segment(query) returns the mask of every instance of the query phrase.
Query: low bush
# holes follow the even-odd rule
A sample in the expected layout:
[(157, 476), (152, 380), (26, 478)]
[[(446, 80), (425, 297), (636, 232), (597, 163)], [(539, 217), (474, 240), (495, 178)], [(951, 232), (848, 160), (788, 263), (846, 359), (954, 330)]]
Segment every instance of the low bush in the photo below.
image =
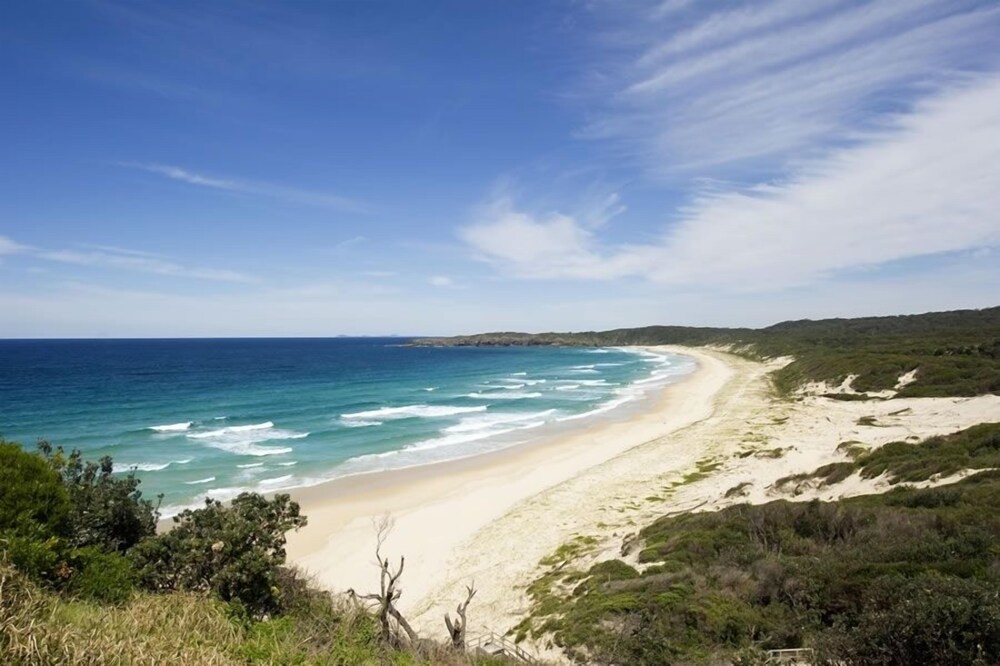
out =
[(279, 568), (285, 561), (286, 531), (304, 526), (307, 519), (299, 514), (299, 506), (283, 493), (268, 499), (256, 493), (242, 493), (228, 506), (214, 500), (207, 500), (204, 508), (184, 511), (174, 518), (175, 525), (168, 531), (142, 541), (128, 552), (142, 585), (148, 589), (163, 591), (171, 590), (212, 591), (224, 601), (236, 603), (251, 617), (257, 618), (278, 612), (281, 607), (281, 591), (278, 586)]
[(26, 452), (17, 444), (0, 440), (0, 532), (15, 534), (27, 537), (44, 539), (50, 537), (64, 535), (69, 527), (70, 500), (58, 474), (40, 457)]
[[(949, 486), (919, 490), (899, 488), (887, 494), (864, 496), (833, 502), (773, 502), (760, 506), (738, 505), (717, 511), (664, 517), (640, 531), (642, 571), (617, 561), (603, 562), (581, 572), (565, 561), (554, 565), (529, 588), (533, 612), (517, 629), (519, 636), (547, 636), (580, 663), (707, 664), (750, 659), (764, 649), (816, 647), (831, 664), (1000, 664), (1000, 569), (996, 567), (1000, 528), (1000, 471), (984, 471)], [(990, 428), (980, 428), (947, 440), (989, 455)], [(823, 471), (834, 478), (844, 472), (838, 467)]]
[(73, 572), (66, 585), (66, 591), (75, 596), (85, 599), (107, 603), (121, 603), (129, 599), (135, 591), (136, 574), (130, 561), (120, 553), (104, 551), (94, 547), (73, 550), (68, 564), (73, 568)]
[(155, 534), (157, 521), (159, 517), (156, 507), (148, 500), (143, 499), (139, 487), (141, 482), (133, 472), (115, 476), (111, 457), (104, 457), (99, 462), (85, 461), (76, 449), (69, 453), (42, 440), (39, 444), (39, 452), (62, 481), (69, 503), (68, 528), (68, 541), (72, 547), (96, 546), (111, 551), (124, 552), (145, 537)]

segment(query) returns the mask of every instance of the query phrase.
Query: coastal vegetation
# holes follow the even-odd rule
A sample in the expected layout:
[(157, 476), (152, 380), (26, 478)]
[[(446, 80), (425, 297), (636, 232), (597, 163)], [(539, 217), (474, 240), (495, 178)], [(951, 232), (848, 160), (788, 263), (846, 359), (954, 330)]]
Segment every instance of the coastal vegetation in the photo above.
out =
[[(978, 310), (965, 310), (914, 315), (842, 319), (788, 321), (760, 329), (656, 326), (595, 332), (529, 334), (504, 332), (445, 338), (426, 338), (413, 341), (417, 345), (470, 346), (607, 346), (671, 344), (721, 347), (752, 358), (793, 357), (790, 363), (773, 374), (776, 387), (786, 395), (810, 381), (839, 385), (850, 378), (850, 387), (860, 393), (895, 390), (901, 376), (913, 372), (913, 381), (897, 388), (900, 397), (969, 396), (1000, 392), (1000, 307)], [(848, 393), (842, 395), (863, 399), (868, 396)]]
[(543, 560), (544, 573), (529, 589), (533, 604), (531, 614), (517, 629), (518, 637), (549, 638), (579, 662), (614, 664), (715, 663), (724, 659), (757, 664), (766, 649), (811, 647), (818, 663), (857, 664), (992, 664), (1000, 662), (1000, 568), (1000, 424), (983, 424), (946, 436), (929, 438), (917, 444), (896, 443), (800, 477), (834, 485), (856, 471), (867, 478), (884, 475), (892, 483), (924, 481), (964, 470), (983, 470), (954, 484), (924, 489), (900, 486), (887, 493), (827, 502), (776, 501), (762, 505), (736, 505), (718, 511), (667, 516), (657, 520), (626, 541), (619, 559), (600, 562), (582, 571), (564, 556)]
[(444, 645), (428, 640), (386, 640), (385, 624), (363, 604), (316, 589), (301, 573), (285, 564), (285, 534), (306, 524), (297, 504), (281, 493), (269, 498), (244, 492), (227, 505), (209, 500), (202, 508), (186, 510), (174, 518), (172, 527), (157, 534), (158, 506), (142, 496), (135, 473), (114, 474), (112, 461), (85, 462), (77, 451), (68, 453), (43, 441), (34, 454), (13, 443), (0, 441), (0, 650), (5, 664), (327, 664), (502, 664), (504, 660), (470, 656), (453, 646), (464, 640), (466, 602), (461, 605), (461, 626)]
[[(859, 441), (830, 442), (843, 459), (779, 479), (772, 488), (785, 497), (859, 478), (884, 480), (890, 492), (831, 501), (777, 501), (668, 515), (636, 527), (608, 555), (607, 544), (581, 530), (538, 562), (539, 576), (528, 588), (530, 612), (511, 632), (512, 638), (557, 646), (575, 662), (606, 664), (761, 664), (770, 649), (808, 648), (815, 664), (1000, 664), (1000, 423), (984, 423), (950, 434), (877, 446)], [(307, 522), (290, 496), (244, 493), (225, 505), (214, 500), (176, 515), (169, 529), (159, 529), (158, 501), (143, 497), (135, 473), (117, 473), (109, 457), (93, 463), (42, 441), (35, 453), (0, 440), (0, 651), (7, 663), (424, 664), (506, 663), (465, 653), (467, 612), (477, 592), (472, 585), (445, 621), (442, 644), (416, 635), (396, 606), (404, 563), (377, 550), (372, 589), (338, 597), (322, 591), (285, 561), (286, 534)], [(416, 344), (547, 344), (604, 345), (679, 343), (720, 347), (748, 357), (794, 359), (770, 375), (780, 395), (791, 400), (810, 381), (849, 387), (848, 393), (829, 389), (829, 398), (856, 400), (1000, 393), (1000, 308), (902, 317), (790, 322), (759, 330), (662, 327), (576, 334), (491, 334)], [(643, 488), (648, 511), (655, 511), (683, 488), (709, 482), (728, 460), (714, 452), (696, 459), (666, 487)], [(878, 432), (909, 408), (890, 411), (859, 405), (849, 421), (863, 432)], [(788, 448), (746, 431), (754, 447), (735, 456), (780, 460)], [(739, 503), (753, 485), (745, 481), (717, 493)], [(637, 511), (638, 500), (616, 510)]]

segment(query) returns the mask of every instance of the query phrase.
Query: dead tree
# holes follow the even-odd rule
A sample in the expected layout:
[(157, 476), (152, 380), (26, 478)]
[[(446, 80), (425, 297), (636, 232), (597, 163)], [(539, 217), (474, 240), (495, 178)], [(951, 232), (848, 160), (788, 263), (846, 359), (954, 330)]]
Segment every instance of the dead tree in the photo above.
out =
[(452, 645), (455, 649), (464, 651), (466, 648), (466, 641), (467, 623), (466, 612), (469, 604), (476, 593), (473, 581), (473, 585), (467, 586), (468, 595), (465, 601), (458, 604), (457, 609), (458, 616), (453, 623), (449, 613), (445, 613), (444, 619), (451, 639)]
[(395, 606), (402, 593), (397, 584), (404, 568), (405, 558), (401, 556), (399, 566), (393, 572), (388, 558), (381, 555), (381, 549), (392, 527), (392, 522), (387, 515), (375, 522), (377, 537), (375, 554), (380, 571), (380, 592), (360, 595), (351, 589), (347, 592), (353, 598), (375, 602), (383, 642), (398, 647), (404, 642), (402, 635), (393, 626), (393, 620), (405, 634), (406, 638), (414, 645), (419, 642), (419, 637)]

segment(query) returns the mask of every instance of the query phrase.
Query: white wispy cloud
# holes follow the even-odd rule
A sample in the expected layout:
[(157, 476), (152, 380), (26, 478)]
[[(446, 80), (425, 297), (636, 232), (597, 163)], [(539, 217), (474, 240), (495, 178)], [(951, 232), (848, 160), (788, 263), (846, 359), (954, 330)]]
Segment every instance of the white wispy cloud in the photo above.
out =
[(15, 254), (31, 249), (27, 246), (20, 244), (5, 236), (0, 236), (0, 256), (7, 254)]
[(149, 252), (106, 246), (86, 246), (82, 249), (36, 250), (30, 254), (36, 258), (53, 262), (101, 268), (107, 268), (183, 278), (240, 283), (253, 283), (258, 281), (256, 277), (240, 272), (231, 270), (189, 265)]
[(330, 193), (257, 181), (207, 175), (176, 166), (154, 163), (123, 162), (122, 166), (141, 170), (191, 185), (223, 191), (264, 197), (281, 200), (292, 203), (326, 208), (353, 213), (369, 213), (374, 209), (367, 203), (354, 199)]
[(428, 282), (433, 286), (441, 288), (447, 288), (456, 286), (453, 279), (447, 276), (440, 275), (436, 275), (429, 278)]
[(478, 211), (475, 222), (459, 230), (460, 236), (477, 256), (519, 276), (533, 278), (601, 279), (636, 277), (666, 284), (693, 284), (738, 289), (777, 289), (809, 283), (836, 273), (916, 257), (1000, 245), (1000, 189), (996, 185), (1000, 159), (1000, 74), (979, 79), (920, 102), (910, 113), (894, 115), (858, 144), (829, 151), (825, 156), (799, 164), (793, 176), (747, 189), (706, 193), (681, 210), (656, 242), (612, 245), (580, 218), (558, 214), (536, 215), (518, 209), (510, 198), (498, 198)]
[(762, 163), (774, 173), (805, 155), (815, 156), (833, 144), (856, 139), (856, 132), (871, 129), (885, 110), (907, 108), (914, 98), (950, 84), (961, 69), (979, 70), (1000, 64), (1000, 55), (992, 45), (1000, 25), (1000, 6), (968, 0), (873, 0), (868, 2), (771, 0), (696, 14), (686, 7), (683, 16), (696, 16), (680, 21), (674, 12), (658, 21), (654, 10), (624, 21), (631, 41), (593, 66), (602, 76), (590, 78), (596, 106), (582, 136), (613, 141), (649, 173), (661, 177), (741, 173), (740, 166), (759, 173)]

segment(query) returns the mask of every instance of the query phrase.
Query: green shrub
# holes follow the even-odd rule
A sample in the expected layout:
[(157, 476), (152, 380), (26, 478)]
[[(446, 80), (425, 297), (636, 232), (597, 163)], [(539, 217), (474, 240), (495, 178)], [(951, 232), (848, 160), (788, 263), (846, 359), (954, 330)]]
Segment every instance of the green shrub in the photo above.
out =
[(866, 590), (864, 609), (858, 617), (843, 620), (819, 642), (824, 661), (849, 666), (875, 664), (887, 666), (908, 666), (912, 664), (963, 664), (985, 666), (1000, 663), (1000, 597), (995, 584), (933, 575), (922, 575), (914, 579), (886, 578), (877, 580)]
[(110, 551), (124, 552), (145, 537), (155, 534), (158, 513), (152, 502), (143, 499), (139, 489), (140, 481), (134, 474), (114, 475), (111, 457), (104, 457), (98, 462), (84, 461), (80, 452), (75, 450), (67, 454), (61, 447), (54, 448), (47, 442), (39, 442), (39, 452), (63, 482), (70, 504), (68, 520), (70, 544), (75, 547), (97, 546)]
[(76, 549), (70, 556), (69, 564), (74, 570), (65, 588), (69, 593), (81, 598), (106, 603), (120, 603), (128, 600), (134, 592), (136, 575), (131, 562), (123, 555), (113, 552), (106, 552), (94, 547)]
[[(583, 573), (557, 563), (528, 588), (533, 603), (530, 616), (517, 627), (522, 636), (549, 636), (575, 660), (582, 663), (661, 664), (716, 664), (748, 659), (760, 649), (822, 647), (830, 664), (1000, 664), (1000, 596), (1000, 569), (996, 567), (1000, 529), (1000, 471), (985, 471), (948, 486), (929, 489), (897, 489), (884, 495), (862, 496), (834, 502), (773, 502), (763, 505), (736, 505), (718, 511), (665, 516), (640, 531), (640, 560), (650, 564), (640, 572), (619, 561), (601, 562)], [(990, 427), (944, 439), (992, 456)], [(844, 471), (839, 465), (823, 471), (834, 479)]]
[(307, 520), (299, 512), (299, 506), (285, 494), (279, 494), (270, 500), (256, 493), (242, 493), (228, 506), (214, 500), (207, 500), (204, 508), (184, 511), (174, 518), (175, 526), (162, 534), (145, 539), (129, 552), (142, 585), (151, 590), (188, 590), (215, 593), (223, 600), (242, 606), (250, 617), (260, 617), (278, 612), (281, 607), (281, 591), (278, 586), (279, 568), (285, 561), (286, 531), (304, 526)]
[(19, 445), (0, 440), (0, 531), (40, 538), (63, 535), (69, 525), (70, 502), (59, 476), (38, 456), (24, 451)]
[(46, 539), (28, 538), (9, 532), (0, 534), (0, 560), (4, 560), (15, 567), (23, 574), (37, 581), (52, 581), (69, 575), (69, 571), (62, 566), (64, 549), (62, 542), (57, 537), (50, 537)]

